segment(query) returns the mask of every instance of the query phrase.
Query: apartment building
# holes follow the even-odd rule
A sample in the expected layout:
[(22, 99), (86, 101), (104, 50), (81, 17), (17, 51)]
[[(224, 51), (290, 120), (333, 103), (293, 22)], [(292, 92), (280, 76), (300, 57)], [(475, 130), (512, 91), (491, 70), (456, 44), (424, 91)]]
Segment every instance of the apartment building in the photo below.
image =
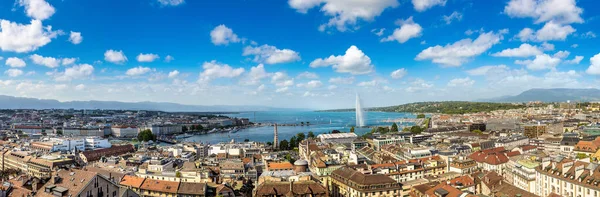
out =
[(379, 174), (364, 174), (349, 167), (342, 167), (332, 172), (326, 183), (326, 186), (329, 190), (329, 195), (332, 197), (352, 197), (356, 196), (371, 197), (385, 197), (402, 196), (402, 186), (394, 180), (385, 175)]

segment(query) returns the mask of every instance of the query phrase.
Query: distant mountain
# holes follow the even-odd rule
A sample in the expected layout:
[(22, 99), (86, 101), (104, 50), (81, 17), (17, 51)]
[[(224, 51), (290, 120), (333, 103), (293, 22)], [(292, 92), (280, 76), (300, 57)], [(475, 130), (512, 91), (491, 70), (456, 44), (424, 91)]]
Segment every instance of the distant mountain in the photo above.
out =
[(0, 95), (0, 109), (71, 109), (107, 109), (130, 110), (144, 110), (157, 111), (180, 112), (229, 112), (252, 111), (267, 111), (290, 110), (305, 110), (303, 109), (295, 109), (279, 108), (263, 106), (239, 106), (217, 105), (212, 106), (190, 105), (162, 102), (128, 102), (106, 101), (75, 101), (61, 102), (57, 100), (29, 98)]
[(554, 102), (578, 101), (582, 102), (589, 101), (600, 101), (600, 90), (592, 88), (590, 89), (579, 89), (557, 88), (551, 89), (532, 89), (525, 91), (518, 95), (514, 96), (506, 96), (490, 99), (485, 99), (480, 101), (503, 102), (527, 102), (531, 101)]

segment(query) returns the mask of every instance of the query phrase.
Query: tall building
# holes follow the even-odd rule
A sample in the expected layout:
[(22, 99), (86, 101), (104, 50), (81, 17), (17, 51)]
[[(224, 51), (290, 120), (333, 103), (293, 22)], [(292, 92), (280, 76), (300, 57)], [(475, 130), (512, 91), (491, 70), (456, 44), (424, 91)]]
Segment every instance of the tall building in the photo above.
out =
[(277, 124), (274, 124), (274, 137), (273, 148), (276, 149), (278, 148), (278, 131)]

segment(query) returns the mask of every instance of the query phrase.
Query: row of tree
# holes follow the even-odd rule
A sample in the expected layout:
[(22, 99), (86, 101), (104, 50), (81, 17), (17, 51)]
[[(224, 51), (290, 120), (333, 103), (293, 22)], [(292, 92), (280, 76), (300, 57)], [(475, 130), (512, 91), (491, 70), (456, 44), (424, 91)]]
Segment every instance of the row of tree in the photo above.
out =
[(203, 126), (198, 124), (199, 125), (190, 125), (189, 127), (187, 126), (182, 126), (182, 130), (184, 133), (189, 131), (193, 132), (198, 131), (202, 131), (204, 130)]
[(298, 133), (294, 136), (291, 137), (289, 141), (288, 140), (284, 140), (280, 141), (279, 145), (279, 149), (282, 150), (294, 150), (294, 148), (298, 147), (301, 142), (308, 137), (309, 138), (314, 138), (315, 136), (313, 132), (311, 131), (310, 130), (306, 136), (304, 133)]
[(151, 141), (156, 141), (156, 137), (152, 132), (151, 130), (147, 129), (145, 130), (144, 130), (137, 134), (139, 135), (137, 136), (139, 141), (143, 142), (153, 140)]

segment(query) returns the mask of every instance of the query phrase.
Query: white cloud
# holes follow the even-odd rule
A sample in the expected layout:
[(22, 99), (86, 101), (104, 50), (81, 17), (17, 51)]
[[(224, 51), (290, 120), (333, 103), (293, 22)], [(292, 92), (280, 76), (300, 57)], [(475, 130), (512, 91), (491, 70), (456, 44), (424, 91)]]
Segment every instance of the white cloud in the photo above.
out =
[(329, 83), (336, 84), (347, 84), (345, 85), (353, 84), (355, 79), (354, 77), (346, 77), (348, 78), (340, 77), (334, 77), (329, 79)]
[(443, 20), (444, 20), (446, 24), (450, 24), (454, 21), (461, 21), (463, 16), (462, 13), (455, 11), (453, 13), (447, 16), (445, 15), (443, 16)]
[(81, 43), (83, 41), (83, 37), (81, 36), (81, 32), (75, 32), (71, 31), (70, 33), (69, 40), (71, 43), (76, 44), (76, 45)]
[(177, 77), (180, 73), (178, 70), (174, 70), (168, 73), (168, 78), (173, 78)]
[(570, 52), (568, 51), (560, 51), (556, 52), (553, 56), (553, 57), (561, 59), (563, 59), (569, 56), (570, 54)]
[(568, 25), (563, 25), (550, 21), (545, 24), (542, 28), (534, 32), (531, 28), (525, 28), (519, 32), (517, 36), (520, 40), (524, 42), (529, 40), (538, 42), (549, 41), (564, 41), (568, 36), (576, 31), (572, 26)]
[(412, 0), (412, 4), (413, 4), (415, 10), (421, 12), (426, 10), (432, 7), (437, 5), (441, 6), (445, 6), (447, 0)]
[(154, 60), (161, 58), (158, 55), (154, 54), (144, 54), (140, 53), (137, 57), (137, 61), (140, 62), (151, 62), (156, 61)]
[(163, 6), (177, 6), (182, 4), (185, 3), (185, 0), (157, 0), (159, 4), (160, 3)]
[(26, 66), (26, 64), (22, 59), (15, 57), (9, 57), (11, 58), (7, 58), (5, 62), (5, 65), (9, 66), (13, 68), (21, 68)]
[(64, 66), (70, 65), (75, 63), (77, 59), (75, 58), (64, 58), (61, 60), (61, 64)]
[(487, 73), (492, 73), (499, 70), (505, 70), (509, 69), (508, 66), (504, 65), (498, 65), (496, 66), (483, 66), (473, 69), (467, 71), (468, 74), (474, 76), (483, 76), (489, 74)]
[(285, 86), (287, 87), (283, 87), (276, 89), (276, 92), (279, 93), (287, 92), (289, 89), (289, 87)]
[(261, 80), (270, 76), (270, 73), (267, 73), (265, 69), (263, 64), (260, 64), (254, 67), (251, 67), (250, 71), (241, 81), (242, 84), (247, 85), (257, 85), (261, 83)]
[(126, 75), (131, 76), (137, 76), (145, 74), (151, 71), (152, 71), (152, 69), (148, 67), (145, 67), (139, 66), (137, 67), (136, 67), (129, 69), (126, 71)]
[(583, 60), (584, 56), (576, 56), (571, 60), (564, 61), (567, 63), (570, 64), (578, 64)]
[(127, 61), (128, 60), (126, 56), (124, 54), (122, 50), (117, 51), (115, 50), (109, 49), (111, 50), (107, 50), (104, 54), (104, 59), (109, 62), (111, 62), (117, 64), (121, 64)]
[(235, 69), (228, 65), (219, 63), (214, 60), (210, 62), (205, 62), (203, 63), (203, 67), (204, 71), (200, 73), (199, 81), (202, 82), (206, 82), (219, 78), (232, 78), (240, 76), (241, 74), (245, 72), (245, 68), (235, 68)]
[(529, 45), (531, 44), (524, 43), (519, 46), (519, 48), (514, 48), (502, 50), (503, 51), (492, 54), (492, 56), (503, 57), (528, 57), (543, 54), (542, 50), (535, 46)]
[(312, 89), (321, 87), (324, 84), (321, 81), (317, 80), (312, 80), (306, 83), (303, 83), (297, 84), (297, 87), (303, 87), (308, 89)]
[(533, 18), (537, 24), (550, 21), (555, 21), (562, 24), (579, 23), (583, 23), (581, 16), (583, 9), (577, 7), (575, 0), (510, 0), (504, 8), (504, 13), (511, 17), (522, 18)]
[(414, 23), (413, 18), (412, 16), (405, 20), (398, 20), (396, 23), (401, 26), (400, 28), (396, 28), (393, 33), (393, 34), (385, 38), (381, 39), (381, 42), (397, 41), (400, 43), (404, 43), (410, 39), (413, 38), (420, 37), (422, 34), (422, 27), (418, 24)]
[(576, 44), (573, 44), (572, 43), (571, 48), (576, 48), (580, 45)]
[(371, 59), (355, 46), (353, 45), (348, 49), (344, 55), (340, 55), (336, 56), (332, 55), (325, 59), (319, 58), (310, 63), (310, 67), (314, 68), (332, 66), (335, 71), (341, 73), (349, 73), (354, 75), (367, 74), (372, 72), (374, 67), (371, 63)]
[(301, 13), (305, 13), (310, 9), (316, 7), (320, 7), (320, 11), (323, 12), (327, 16), (331, 17), (327, 23), (320, 26), (319, 30), (323, 31), (329, 27), (335, 27), (337, 30), (342, 32), (347, 30), (349, 26), (355, 29), (359, 20), (359, 19), (365, 21), (372, 21), (382, 13), (386, 8), (396, 8), (399, 4), (397, 0), (364, 0), (358, 1), (336, 0), (287, 0), (290, 7)]
[(437, 45), (433, 47), (430, 47), (420, 52), (414, 60), (426, 60), (430, 59), (432, 62), (448, 66), (454, 67), (459, 66), (468, 61), (469, 59), (479, 55), (491, 48), (494, 45), (500, 42), (503, 38), (502, 34), (506, 32), (503, 30), (499, 33), (489, 32), (480, 34), (478, 38), (474, 40), (468, 39), (470, 38), (460, 40), (452, 44), (448, 44), (444, 46)]
[(541, 44), (541, 48), (546, 51), (551, 51), (555, 49), (555, 46), (552, 44), (545, 42)]
[(447, 85), (450, 87), (466, 87), (471, 86), (476, 82), (468, 77), (464, 77), (466, 78), (456, 78), (449, 81)]
[(527, 69), (534, 70), (554, 69), (560, 62), (560, 58), (554, 57), (552, 57), (546, 54), (541, 54), (543, 55), (536, 55), (535, 59), (533, 60), (517, 60), (516, 59), (515, 64), (525, 65)]
[(380, 83), (376, 80), (372, 80), (370, 81), (364, 81), (357, 84), (358, 86), (367, 87), (372, 87), (377, 85)]
[(271, 83), (272, 83), (279, 87), (285, 87), (294, 85), (294, 80), (289, 77), (286, 73), (282, 72), (275, 72), (271, 78)]
[(51, 68), (55, 68), (60, 66), (61, 62), (61, 60), (56, 58), (50, 57), (45, 57), (35, 54), (28, 57), (33, 61), (34, 65), (35, 64), (48, 67)]
[(338, 89), (337, 88), (337, 86), (335, 85), (329, 85), (327, 89), (330, 90)]
[(227, 45), (230, 43), (238, 43), (242, 40), (234, 33), (233, 34), (233, 30), (229, 28), (222, 24), (214, 28), (210, 33), (212, 43), (216, 45)]
[(390, 75), (393, 79), (400, 79), (407, 75), (408, 73), (406, 69), (404, 68), (400, 68), (402, 69), (398, 69), (392, 72)]
[(0, 49), (3, 51), (7, 51), (21, 53), (31, 52), (36, 50), (40, 47), (44, 46), (49, 43), (54, 38), (58, 35), (57, 32), (52, 31), (51, 26), (43, 27), (41, 20), (32, 20), (30, 24), (20, 24), (6, 20), (0, 20)]
[(249, 46), (245, 47), (242, 55), (245, 56), (254, 55), (254, 61), (256, 62), (270, 64), (288, 63), (291, 62), (298, 61), (301, 59), (299, 53), (290, 49), (279, 49), (273, 46), (267, 45), (263, 45), (258, 47)]
[(65, 69), (65, 71), (60, 73), (49, 73), (54, 76), (56, 81), (69, 81), (77, 79), (82, 79), (90, 76), (93, 74), (94, 68), (92, 65), (86, 64), (81, 64)]
[(25, 11), (26, 15), (34, 19), (39, 20), (45, 20), (51, 17), (55, 12), (55, 8), (47, 2), (44, 0), (18, 0), (18, 4), (23, 7), (25, 7)]
[(590, 31), (587, 32), (581, 35), (581, 37), (586, 38), (596, 38), (596, 34), (594, 32)]
[(11, 68), (13, 69), (9, 69), (4, 72), (4, 73), (10, 77), (17, 77), (23, 74), (23, 71), (19, 69), (17, 69)]
[(164, 61), (168, 63), (169, 62), (173, 61), (174, 59), (175, 58), (170, 55), (168, 55), (166, 56)]
[(75, 85), (75, 90), (80, 91), (85, 90), (85, 85), (84, 84), (80, 84), (76, 86)]
[(378, 36), (382, 36), (384, 33), (386, 29), (384, 28), (380, 28), (382, 29), (372, 29), (371, 32)]
[(304, 72), (303, 72), (299, 74), (298, 74), (297, 78), (300, 79), (304, 78), (307, 79), (316, 79), (320, 77), (315, 73), (306, 71)]
[(600, 75), (600, 53), (599, 53), (590, 58), (590, 65), (586, 71), (586, 73), (590, 74), (591, 75)]
[(407, 89), (406, 87), (406, 91), (410, 93), (419, 92), (424, 90), (429, 89), (433, 87), (433, 84), (427, 82), (422, 79), (418, 78), (416, 79), (410, 83), (410, 85)]

